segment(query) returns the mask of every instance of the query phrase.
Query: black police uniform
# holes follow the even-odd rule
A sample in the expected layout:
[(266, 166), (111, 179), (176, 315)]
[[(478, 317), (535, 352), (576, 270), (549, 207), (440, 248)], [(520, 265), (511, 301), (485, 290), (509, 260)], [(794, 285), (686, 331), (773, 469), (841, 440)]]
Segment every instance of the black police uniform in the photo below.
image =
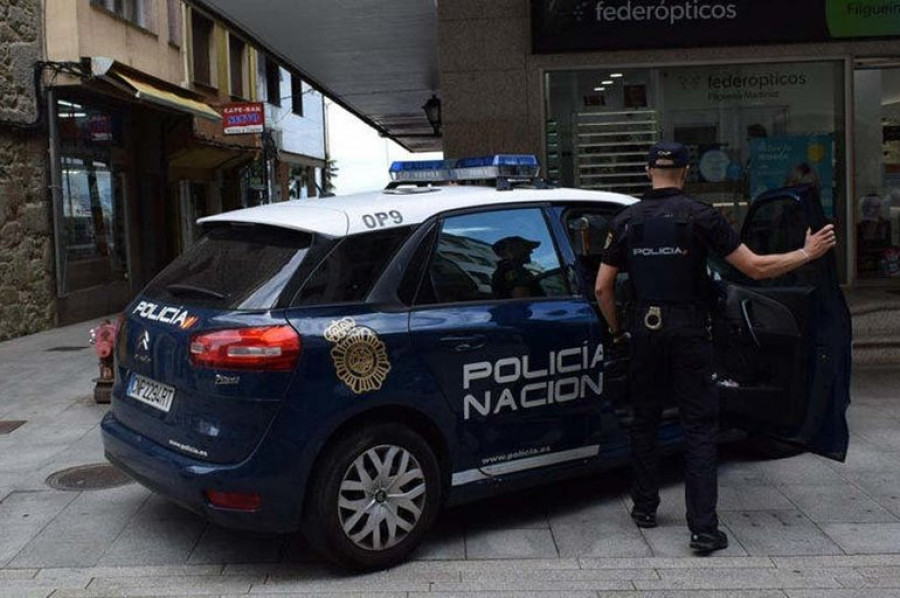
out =
[(659, 504), (658, 431), (663, 397), (671, 393), (678, 407), (687, 443), (685, 484), (688, 526), (693, 534), (715, 531), (718, 526), (716, 511), (717, 495), (716, 446), (718, 430), (718, 399), (713, 380), (713, 357), (708, 325), (711, 300), (706, 265), (709, 250), (725, 257), (739, 247), (741, 241), (723, 216), (711, 207), (686, 197), (679, 188), (653, 190), (643, 201), (624, 210), (613, 220), (611, 237), (602, 261), (629, 273), (634, 292), (634, 308), (629, 326), (632, 337), (632, 356), (629, 388), (634, 410), (632, 437), (634, 464), (633, 498), (636, 512), (654, 514)]

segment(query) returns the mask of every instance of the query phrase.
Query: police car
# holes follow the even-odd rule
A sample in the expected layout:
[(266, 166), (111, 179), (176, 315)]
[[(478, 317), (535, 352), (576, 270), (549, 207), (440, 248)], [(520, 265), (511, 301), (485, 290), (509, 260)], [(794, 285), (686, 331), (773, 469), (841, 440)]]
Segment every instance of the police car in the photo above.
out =
[[(394, 164), (391, 184), (384, 192), (262, 206), (203, 218), (204, 236), (151, 282), (126, 310), (120, 327), (113, 402), (101, 428), (107, 459), (141, 483), (222, 526), (272, 532), (304, 531), (312, 546), (344, 566), (367, 570), (400, 562), (418, 545), (441, 507), (615, 466), (627, 460), (630, 408), (625, 390), (623, 361), (608, 354), (609, 333), (593, 298), (593, 284), (611, 216), (635, 199), (614, 193), (554, 188), (537, 179), (538, 161), (530, 156), (495, 156), (482, 159)], [(846, 410), (849, 399), (849, 318), (831, 255), (764, 286), (744, 279), (721, 264), (711, 264), (723, 302), (714, 324), (719, 362), (717, 375), (726, 423), (843, 460), (847, 444)], [(801, 247), (807, 226), (817, 229), (824, 221), (823, 210), (809, 188), (775, 192), (753, 203), (742, 236), (756, 252), (767, 253)], [(660, 436), (672, 446), (682, 439), (675, 410), (668, 410)]]

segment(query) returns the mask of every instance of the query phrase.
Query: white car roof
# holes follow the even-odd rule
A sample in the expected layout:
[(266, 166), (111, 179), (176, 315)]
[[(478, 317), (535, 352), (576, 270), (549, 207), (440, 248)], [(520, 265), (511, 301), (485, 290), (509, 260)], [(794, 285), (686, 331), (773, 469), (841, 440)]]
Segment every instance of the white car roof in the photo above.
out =
[(446, 186), (426, 189), (413, 188), (409, 192), (397, 191), (383, 191), (336, 197), (295, 200), (233, 211), (202, 218), (198, 223), (233, 223), (263, 224), (339, 237), (368, 231), (421, 223), (442, 212), (460, 209), (523, 203), (537, 203), (551, 201), (587, 201), (629, 205), (638, 201), (633, 197), (616, 193), (564, 188), (537, 189), (521, 188), (499, 192), (493, 187), (461, 186)]

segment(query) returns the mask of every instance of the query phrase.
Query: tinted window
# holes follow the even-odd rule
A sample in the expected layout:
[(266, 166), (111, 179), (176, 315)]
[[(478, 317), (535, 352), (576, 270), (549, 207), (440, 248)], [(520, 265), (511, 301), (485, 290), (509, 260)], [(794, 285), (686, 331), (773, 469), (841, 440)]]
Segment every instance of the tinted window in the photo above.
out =
[(754, 210), (746, 223), (742, 236), (742, 241), (753, 251), (760, 254), (780, 253), (794, 250), (803, 246), (808, 225), (802, 204), (791, 197), (768, 201)]
[(592, 207), (577, 207), (566, 210), (563, 216), (563, 221), (573, 252), (576, 257), (576, 270), (581, 285), (586, 295), (591, 301), (595, 301), (594, 288), (601, 261), (602, 254), (611, 230), (611, 221), (615, 214), (620, 210), (622, 206), (610, 206)]
[(451, 217), (444, 220), (427, 276), (417, 303), (443, 303), (565, 296), (570, 294), (556, 249), (541, 210), (535, 209), (520, 209), (488, 212)]
[(315, 305), (354, 302), (363, 300), (367, 295), (395, 253), (411, 232), (411, 227), (402, 227), (351, 236), (341, 240), (334, 250), (324, 259), (304, 285), (293, 305)]
[(222, 226), (210, 230), (160, 274), (145, 290), (145, 296), (164, 302), (203, 307), (247, 310), (268, 309), (276, 306), (283, 291), (306, 256), (313, 239), (312, 234), (263, 226)]

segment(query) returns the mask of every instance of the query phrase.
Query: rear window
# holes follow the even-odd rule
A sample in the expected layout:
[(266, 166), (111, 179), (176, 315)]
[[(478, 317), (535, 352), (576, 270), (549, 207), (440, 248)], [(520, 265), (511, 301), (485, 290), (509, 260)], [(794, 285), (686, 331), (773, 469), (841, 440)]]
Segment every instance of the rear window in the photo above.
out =
[(217, 309), (240, 310), (254, 310), (269, 309), (277, 306), (282, 295), (306, 258), (313, 241), (313, 234), (259, 225), (227, 225), (208, 230), (200, 239), (153, 280), (144, 292), (147, 297), (164, 302)]

